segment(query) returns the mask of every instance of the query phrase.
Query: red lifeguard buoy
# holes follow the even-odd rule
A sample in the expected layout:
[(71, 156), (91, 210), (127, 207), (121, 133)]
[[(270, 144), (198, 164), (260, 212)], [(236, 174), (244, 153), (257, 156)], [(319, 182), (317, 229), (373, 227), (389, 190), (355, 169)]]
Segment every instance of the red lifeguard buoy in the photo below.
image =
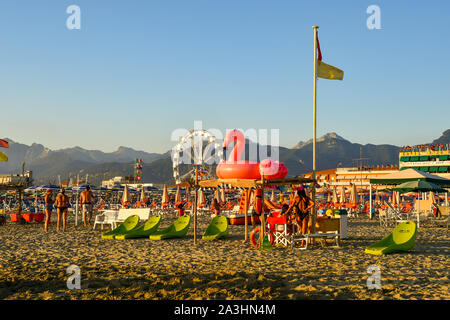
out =
[(257, 213), (260, 214), (261, 214), (262, 210), (262, 192), (260, 188), (259, 187), (256, 189), (255, 198), (255, 208)]
[[(253, 246), (259, 249), (260, 243), (259, 239), (260, 227), (257, 227), (255, 228), (254, 228), (250, 235), (250, 241)], [(268, 234), (270, 244), (273, 245), (274, 241), (274, 236), (272, 232), (270, 231)]]

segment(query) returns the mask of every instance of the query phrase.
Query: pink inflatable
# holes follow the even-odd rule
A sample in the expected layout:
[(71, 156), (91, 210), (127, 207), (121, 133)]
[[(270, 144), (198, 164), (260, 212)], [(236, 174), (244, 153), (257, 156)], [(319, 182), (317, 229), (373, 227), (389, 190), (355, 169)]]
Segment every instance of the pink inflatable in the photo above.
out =
[(231, 142), (236, 142), (236, 143), (227, 161), (223, 161), (217, 166), (216, 173), (220, 179), (260, 179), (262, 173), (266, 179), (280, 179), (285, 177), (289, 171), (281, 162), (268, 159), (263, 160), (259, 163), (254, 161), (240, 160), (245, 147), (245, 138), (242, 132), (236, 129), (228, 132), (225, 137), (223, 146), (225, 150)]

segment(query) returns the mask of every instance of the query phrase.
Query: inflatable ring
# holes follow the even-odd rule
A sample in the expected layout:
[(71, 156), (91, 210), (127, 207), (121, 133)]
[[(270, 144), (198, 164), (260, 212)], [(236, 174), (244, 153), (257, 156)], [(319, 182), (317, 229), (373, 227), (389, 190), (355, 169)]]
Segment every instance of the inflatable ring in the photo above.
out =
[[(253, 230), (250, 234), (250, 241), (253, 246), (257, 248), (259, 248), (260, 244), (259, 239), (260, 227), (257, 227), (253, 229)], [(274, 241), (274, 235), (271, 230), (268, 234), (270, 244), (273, 245)]]

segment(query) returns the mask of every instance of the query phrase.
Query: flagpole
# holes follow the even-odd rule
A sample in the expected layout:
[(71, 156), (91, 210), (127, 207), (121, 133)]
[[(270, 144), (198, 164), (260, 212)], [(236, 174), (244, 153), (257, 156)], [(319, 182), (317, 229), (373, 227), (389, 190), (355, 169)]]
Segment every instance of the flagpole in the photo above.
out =
[[(312, 176), (313, 180), (312, 195), (312, 199), (314, 203), (316, 202), (316, 192), (315, 188), (316, 174), (316, 130), (317, 110), (316, 112), (317, 106), (317, 32), (318, 26), (313, 26), (314, 32), (314, 74), (313, 97), (313, 169)], [(312, 225), (312, 233), (316, 233), (316, 219), (317, 213), (316, 204), (313, 208)]]

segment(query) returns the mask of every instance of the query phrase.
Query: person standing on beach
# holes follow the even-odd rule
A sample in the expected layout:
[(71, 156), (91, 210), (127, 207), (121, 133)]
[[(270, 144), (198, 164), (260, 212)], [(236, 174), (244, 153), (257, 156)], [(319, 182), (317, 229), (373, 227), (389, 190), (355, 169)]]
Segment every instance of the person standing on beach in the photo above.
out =
[[(306, 234), (308, 229), (309, 211), (314, 207), (315, 203), (307, 196), (305, 191), (303, 187), (298, 187), (286, 213), (284, 213), (288, 215), (290, 213), (289, 219), (291, 222), (295, 222), (298, 226), (300, 230), (299, 230), (302, 234)], [(303, 242), (302, 240), (302, 245), (304, 245)]]
[[(84, 225), (86, 228), (89, 224), (90, 225), (93, 212), (94, 197), (89, 185), (85, 186), (85, 191), (82, 192), (80, 196), (80, 201), (82, 205), (82, 213), (83, 217)], [(87, 219), (87, 214), (89, 215), (88, 220)]]
[(184, 207), (184, 203), (182, 202), (177, 205), (178, 213), (179, 217), (183, 216), (185, 214)]
[(44, 199), (45, 203), (45, 215), (46, 213), (44, 229), (46, 233), (48, 230), (48, 224), (50, 223), (52, 210), (53, 210), (53, 204), (54, 202), (52, 198), (52, 191), (51, 189), (47, 189), (46, 194)]
[(66, 229), (66, 225), (67, 215), (69, 203), (69, 198), (65, 193), (65, 189), (61, 188), (60, 192), (56, 198), (55, 205), (56, 203), (57, 209), (58, 218), (57, 223), (57, 230), (59, 233), (60, 227), (61, 217), (63, 220), (63, 231), (67, 230)]

